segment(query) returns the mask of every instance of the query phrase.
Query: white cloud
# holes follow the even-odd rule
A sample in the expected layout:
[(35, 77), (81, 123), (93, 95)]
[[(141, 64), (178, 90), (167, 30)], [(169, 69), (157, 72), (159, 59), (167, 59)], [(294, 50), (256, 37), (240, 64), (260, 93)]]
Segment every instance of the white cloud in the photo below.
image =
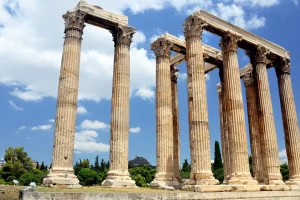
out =
[(86, 120), (88, 119), (84, 120), (81, 124), (81, 128), (84, 129), (93, 129), (95, 130), (99, 129), (103, 130), (107, 130), (111, 127), (109, 125), (102, 122), (95, 120), (96, 121)]
[[(185, 81), (187, 78), (187, 74), (185, 73), (178, 73), (178, 80), (181, 81)], [(210, 75), (209, 74), (205, 74), (206, 80), (207, 81), (211, 80), (210, 79)]]
[(48, 122), (51, 123), (55, 123), (55, 119), (49, 119)]
[[(10, 93), (15, 96), (25, 101), (39, 101), (47, 97), (56, 98), (57, 94), (58, 82), (61, 60), (63, 41), (64, 22), (61, 15), (76, 5), (77, 0), (62, 1), (54, 0), (43, 0), (42, 4), (37, 0), (16, 0), (12, 1), (4, 0), (0, 0), (0, 23), (3, 27), (0, 30), (0, 54), (1, 66), (0, 83), (14, 87)], [(111, 99), (114, 52), (112, 37), (108, 31), (89, 25), (84, 30), (82, 47), (79, 88), (78, 100), (90, 100), (98, 102), (102, 99)], [(235, 4), (228, 0), (223, 0), (223, 3), (216, 4), (211, 0), (162, 0), (140, 1), (116, 0), (111, 0), (107, 1), (102, 1), (100, 6), (107, 10), (114, 12), (121, 13), (126, 10), (130, 11), (134, 14), (143, 12), (150, 9), (155, 10), (161, 10), (168, 7), (174, 7), (179, 11), (183, 11), (187, 14), (200, 9), (199, 5), (204, 9), (223, 18), (224, 19), (248, 29), (258, 28), (264, 26), (266, 19), (255, 14), (255, 12), (250, 11), (245, 12), (243, 7), (241, 7), (243, 1), (251, 2), (248, 0), (236, 0)], [(149, 99), (153, 96), (150, 91), (154, 94), (153, 89), (155, 85), (155, 61), (151, 56), (152, 51), (141, 48), (137, 46), (147, 40), (143, 32), (138, 31), (133, 38), (133, 43), (131, 49), (131, 96), (138, 96), (144, 99)], [(264, 1), (256, 0), (249, 4), (264, 7), (273, 5), (279, 0), (272, 0)], [(156, 31), (156, 35), (149, 39), (152, 41), (164, 32)], [(10, 15), (6, 8), (9, 7), (15, 12), (14, 16)], [(99, 5), (99, 1), (95, 0), (89, 0), (89, 3)]]
[(9, 100), (9, 103), (12, 108), (17, 111), (21, 111), (25, 109), (23, 108), (22, 108), (16, 105), (16, 104), (13, 100)]
[(135, 127), (137, 128), (131, 128), (130, 127), (129, 132), (134, 133), (138, 133), (142, 130), (141, 129), (140, 127)]
[(24, 125), (20, 127), (17, 129), (20, 131), (22, 131), (26, 129), (26, 126)]
[(286, 149), (284, 149), (279, 152), (280, 164), (283, 164), (288, 162), (287, 156)]
[(77, 114), (82, 115), (83, 115), (88, 113), (85, 107), (81, 106), (77, 107)]
[(39, 131), (44, 131), (48, 130), (52, 128), (52, 125), (50, 124), (46, 124), (48, 125), (44, 125), (36, 126), (31, 128), (32, 131), (36, 131), (41, 130)]
[(241, 5), (242, 6), (250, 6), (248, 5), (253, 6), (264, 7), (268, 7), (276, 5), (280, 3), (280, 0), (234, 0), (234, 2)]
[(297, 0), (292, 0), (292, 2), (296, 5), (300, 4), (299, 3), (299, 1)]
[(74, 147), (75, 149), (75, 153), (80, 154), (84, 152), (88, 153), (97, 152), (108, 152), (109, 150), (109, 146), (110, 145), (95, 141), (98, 136), (97, 132), (92, 130), (83, 130), (83, 131), (76, 133), (75, 134), (75, 143)]

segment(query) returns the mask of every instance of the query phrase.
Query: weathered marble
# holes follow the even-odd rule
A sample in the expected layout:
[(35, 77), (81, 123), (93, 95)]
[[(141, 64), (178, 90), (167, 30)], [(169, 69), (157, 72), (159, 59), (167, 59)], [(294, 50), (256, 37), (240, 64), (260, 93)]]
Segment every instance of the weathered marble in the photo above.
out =
[(110, 165), (106, 180), (102, 182), (102, 185), (112, 187), (135, 187), (135, 181), (131, 180), (128, 170), (128, 145), (129, 123), (129, 115), (130, 83), (130, 47), (135, 30), (133, 28), (125, 26), (118, 26), (117, 30), (111, 30), (115, 47), (113, 76), (112, 99), (111, 117), (110, 158)]

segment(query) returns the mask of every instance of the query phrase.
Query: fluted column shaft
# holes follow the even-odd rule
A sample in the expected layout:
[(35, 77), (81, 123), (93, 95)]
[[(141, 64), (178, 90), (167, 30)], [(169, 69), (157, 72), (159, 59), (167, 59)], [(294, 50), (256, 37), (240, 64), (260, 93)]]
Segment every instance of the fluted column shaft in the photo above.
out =
[(128, 167), (128, 144), (129, 122), (129, 115), (130, 81), (130, 45), (132, 41), (132, 37), (135, 31), (129, 27), (120, 27), (116, 30), (111, 31), (115, 45), (114, 65), (113, 74), (113, 78), (111, 112), (111, 126), (110, 149), (110, 168), (107, 176), (129, 176)]
[[(151, 183), (153, 187), (154, 186), (169, 185), (170, 181), (172, 181), (174, 176), (174, 170), (173, 166), (174, 162), (173, 155), (173, 132), (172, 97), (171, 77), (170, 64), (170, 52), (172, 44), (168, 41), (163, 39), (159, 39), (151, 44), (151, 49), (154, 50), (156, 57), (156, 147), (156, 171), (155, 180)], [(156, 180), (157, 184), (153, 184)]]
[(231, 173), (230, 178), (228, 181), (229, 184), (248, 184), (251, 180), (251, 184), (253, 184), (253, 180), (250, 173), (249, 168), (248, 158), (247, 143), (245, 121), (242, 93), (240, 80), (240, 76), (237, 53), (237, 43), (239, 39), (236, 35), (226, 32), (222, 37), (220, 44), (222, 49), (223, 57), (223, 64), (224, 86), (224, 97), (226, 100), (226, 111), (225, 111), (227, 119), (228, 132), (230, 144), (230, 163)]
[(254, 69), (254, 74), (256, 78), (258, 95), (258, 101), (260, 116), (259, 124), (260, 128), (261, 138), (261, 143), (262, 153), (264, 160), (264, 170), (265, 183), (270, 185), (277, 184), (283, 184), (282, 180), (282, 176), (280, 172), (279, 157), (277, 139), (274, 119), (273, 112), (271, 96), (269, 85), (266, 63), (267, 55), (268, 51), (263, 47), (258, 46), (253, 50), (249, 50), (246, 52), (249, 56)]
[(195, 16), (191, 16), (185, 21), (184, 30), (186, 45), (187, 74), (188, 87), (189, 117), (190, 150), (191, 156), (191, 170), (190, 179), (196, 181), (195, 184), (200, 185), (205, 183), (210, 185), (217, 184), (218, 180), (215, 180), (211, 171), (210, 146), (210, 140), (208, 118), (208, 112), (206, 94), (206, 80), (204, 71), (203, 50), (201, 40), (202, 31), (201, 20)]
[(282, 59), (280, 63), (276, 66), (276, 70), (278, 81), (280, 98), (282, 115), (285, 138), (286, 150), (288, 159), (289, 171), (289, 181), (285, 182), (288, 184), (300, 184), (300, 139), (298, 121), (295, 103), (291, 80), (290, 75), (290, 64), (289, 60)]
[(243, 78), (246, 90), (246, 95), (248, 114), (248, 120), (250, 136), (250, 140), (252, 156), (253, 176), (259, 183), (263, 183), (264, 181), (264, 166), (262, 153), (261, 146), (261, 138), (259, 126), (259, 117), (257, 97), (257, 91), (252, 72), (250, 72), (243, 77), (245, 78)]
[(80, 12), (74, 12), (72, 13), (68, 13), (62, 17), (64, 17), (66, 26), (65, 29), (65, 39), (64, 43), (61, 67), (59, 81), (56, 112), (55, 130), (52, 160), (52, 173), (66, 173), (73, 174), (73, 157), (75, 137), (75, 129), (77, 106), (80, 61), (81, 45), (84, 23), (85, 14)]
[(222, 148), (223, 163), (224, 173), (224, 179), (223, 183), (227, 183), (227, 178), (230, 174), (230, 170), (229, 155), (229, 145), (228, 136), (226, 128), (226, 117), (224, 113), (225, 112), (224, 103), (225, 103), (224, 98), (224, 94), (222, 88), (222, 83), (220, 83), (216, 86), (219, 88), (217, 88), (219, 100), (220, 121), (221, 142)]
[(180, 172), (180, 136), (179, 121), (178, 102), (178, 88), (177, 84), (178, 74), (178, 69), (174, 67), (171, 67), (171, 78), (172, 98), (172, 106), (173, 126), (173, 156), (174, 162), (173, 166), (174, 170), (174, 178), (175, 178), (179, 181), (181, 181)]

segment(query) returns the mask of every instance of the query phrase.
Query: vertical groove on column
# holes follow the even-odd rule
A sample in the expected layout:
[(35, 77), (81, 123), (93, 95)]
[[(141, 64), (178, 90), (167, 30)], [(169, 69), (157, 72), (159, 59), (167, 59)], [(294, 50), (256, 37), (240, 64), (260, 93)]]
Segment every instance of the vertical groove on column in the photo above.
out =
[(226, 100), (226, 112), (225, 112), (227, 120), (228, 133), (230, 144), (230, 163), (231, 173), (230, 178), (228, 182), (230, 184), (258, 184), (252, 178), (249, 169), (247, 144), (246, 131), (246, 126), (245, 119), (241, 85), (240, 81), (240, 77), (237, 54), (237, 43), (239, 39), (238, 37), (228, 32), (223, 35), (220, 45), (222, 49), (223, 55), (223, 64), (224, 86), (224, 97)]
[(290, 65), (289, 61), (283, 60), (276, 68), (276, 72), (278, 80), (280, 98), (282, 115), (285, 137), (286, 149), (287, 153), (289, 169), (289, 179), (286, 184), (300, 185), (300, 141), (298, 121), (295, 103), (290, 74)]
[(190, 179), (197, 185), (214, 185), (220, 182), (214, 178), (211, 171), (210, 146), (210, 140), (208, 118), (208, 113), (206, 91), (206, 81), (204, 72), (203, 51), (201, 39), (202, 29), (201, 19), (197, 15), (192, 15), (187, 18), (183, 26), (186, 43), (186, 57), (187, 63), (188, 85), (189, 121), (190, 152), (191, 156), (191, 170)]
[(258, 89), (259, 109), (261, 117), (260, 118), (260, 127), (262, 138), (262, 151), (264, 159), (265, 165), (265, 176), (266, 180), (265, 180), (267, 184), (273, 184), (273, 181), (282, 180), (282, 177), (280, 173), (279, 158), (277, 139), (275, 127), (271, 97), (269, 86), (267, 71), (265, 63), (258, 63), (256, 66), (256, 76)]
[(177, 84), (178, 74), (178, 69), (174, 67), (171, 67), (171, 77), (172, 97), (172, 105), (173, 125), (173, 156), (174, 162), (173, 166), (174, 170), (174, 178), (181, 182), (180, 171), (180, 136), (179, 121), (178, 102), (178, 88)]
[(251, 150), (252, 154), (253, 172), (254, 179), (256, 179), (259, 183), (263, 183), (264, 181), (264, 166), (261, 145), (261, 139), (259, 127), (259, 117), (257, 97), (257, 89), (254, 82), (252, 75), (252, 71), (244, 76), (244, 81), (246, 89), (246, 95), (248, 114), (248, 120), (250, 136)]

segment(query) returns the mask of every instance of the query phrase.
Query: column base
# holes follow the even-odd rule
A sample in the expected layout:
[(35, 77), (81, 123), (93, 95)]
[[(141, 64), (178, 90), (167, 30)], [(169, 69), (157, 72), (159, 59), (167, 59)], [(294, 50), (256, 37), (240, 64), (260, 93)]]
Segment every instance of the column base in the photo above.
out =
[(150, 187), (153, 189), (164, 189), (168, 187), (176, 189), (179, 189), (180, 185), (180, 182), (179, 184), (178, 180), (170, 178), (156, 178), (150, 183)]
[(287, 185), (293, 190), (300, 190), (300, 179), (298, 178), (292, 178), (285, 182), (286, 186)]
[(120, 188), (124, 187), (129, 188), (137, 188), (137, 187), (134, 180), (133, 181), (129, 175), (129, 172), (113, 171), (109, 171), (107, 174), (107, 178), (101, 184), (102, 186), (114, 188)]
[(183, 191), (200, 192), (228, 192), (232, 191), (232, 187), (228, 185), (184, 185), (182, 188)]
[(234, 186), (241, 185), (258, 185), (258, 181), (253, 179), (250, 173), (234, 173), (236, 174), (231, 174), (227, 181), (228, 185), (236, 185)]
[(73, 169), (63, 168), (55, 168), (57, 169), (50, 170), (50, 172), (47, 176), (47, 177), (43, 179), (43, 185), (50, 187), (55, 187), (55, 186), (71, 188), (79, 188), (83, 187), (79, 184), (79, 181), (76, 175), (73, 174)]

